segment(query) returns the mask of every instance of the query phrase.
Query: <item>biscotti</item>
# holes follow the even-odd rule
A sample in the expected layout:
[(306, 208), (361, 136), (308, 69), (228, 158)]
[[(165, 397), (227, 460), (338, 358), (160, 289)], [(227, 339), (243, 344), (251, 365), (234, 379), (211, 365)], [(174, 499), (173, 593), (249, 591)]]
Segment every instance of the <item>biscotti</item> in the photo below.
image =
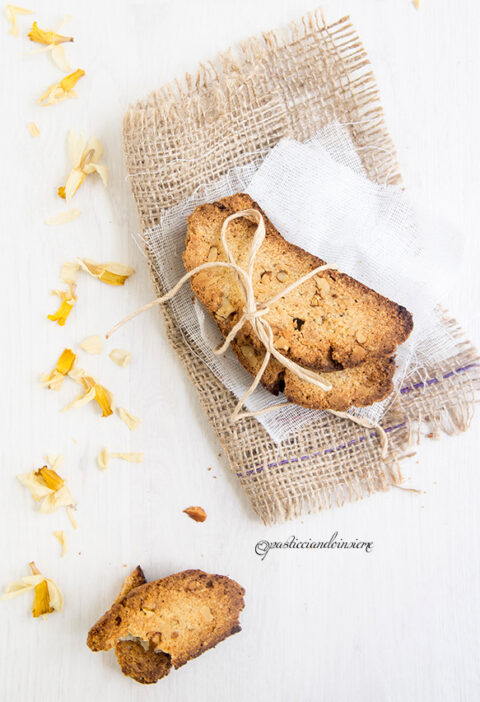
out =
[[(354, 367), (368, 359), (392, 356), (397, 346), (407, 339), (413, 327), (412, 317), (406, 309), (382, 296), (346, 274), (333, 270), (325, 270), (305, 282), (272, 305), (265, 317), (273, 331), (274, 345), (282, 354), (302, 366), (321, 371), (329, 371)], [(254, 298), (260, 303), (267, 301), (289, 284), (325, 262), (285, 240), (262, 212), (266, 227), (266, 236), (256, 256), (253, 277)], [(227, 260), (219, 238), (223, 222), (231, 213), (250, 208), (262, 210), (248, 195), (238, 194), (213, 203), (197, 207), (189, 217), (183, 262), (188, 271), (207, 261)], [(234, 271), (224, 268), (211, 268), (195, 275), (190, 282), (196, 296), (206, 307), (225, 337), (241, 316), (244, 304), (243, 292)], [(227, 237), (231, 252), (236, 262), (245, 270), (255, 225), (244, 217), (230, 222)], [(238, 343), (249, 343), (260, 353), (263, 348), (248, 321), (237, 336)]]
[(153, 582), (138, 584), (145, 579), (139, 567), (127, 580), (119, 596), (112, 606), (89, 631), (86, 644), (94, 651), (108, 650), (115, 646), (116, 654), (123, 671), (139, 682), (150, 683), (169, 673), (171, 667), (176, 669), (241, 629), (239, 622), (239, 615), (244, 606), (244, 589), (236, 582), (225, 576), (208, 574), (198, 570), (187, 570)]

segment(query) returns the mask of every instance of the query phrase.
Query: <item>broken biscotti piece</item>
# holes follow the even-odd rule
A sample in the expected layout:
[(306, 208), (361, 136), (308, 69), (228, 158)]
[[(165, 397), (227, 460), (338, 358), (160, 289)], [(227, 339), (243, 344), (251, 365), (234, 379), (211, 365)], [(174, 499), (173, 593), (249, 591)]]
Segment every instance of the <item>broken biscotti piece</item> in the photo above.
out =
[[(331, 391), (322, 391), (301, 381), (272, 358), (260, 382), (273, 393), (284, 391), (289, 400), (311, 408), (342, 410), (352, 405), (365, 406), (384, 398), (392, 391), (393, 362), (392, 358), (397, 346), (407, 339), (413, 327), (412, 317), (405, 308), (389, 300), (347, 275), (334, 270), (325, 270), (306, 281), (273, 304), (264, 318), (272, 328), (275, 348), (283, 355), (304, 367), (328, 374), (326, 380), (334, 386)], [(257, 304), (266, 302), (289, 285), (325, 262), (284, 240), (256, 203), (248, 195), (239, 194), (196, 208), (188, 219), (186, 246), (183, 258), (187, 271), (208, 261), (227, 261), (221, 242), (221, 225), (229, 215), (244, 209), (256, 209), (262, 213), (266, 229), (266, 236), (256, 256), (253, 271), (253, 288)], [(241, 317), (244, 306), (244, 293), (234, 270), (212, 267), (193, 276), (191, 286), (196, 296), (206, 307), (225, 337)], [(250, 323), (246, 322), (235, 338), (232, 347), (243, 366), (253, 374), (259, 369), (265, 350)], [(245, 217), (229, 222), (227, 239), (231, 253), (237, 264), (246, 270), (250, 248), (256, 225)], [(358, 370), (364, 363), (369, 366)]]
[(244, 604), (244, 589), (236, 582), (225, 576), (207, 574), (199, 570), (187, 570), (150, 583), (146, 582), (142, 569), (138, 566), (126, 580), (119, 595), (111, 607), (90, 630), (86, 643), (93, 651), (108, 650), (113, 647), (123, 673), (144, 684), (154, 683), (169, 673), (172, 666), (178, 668), (231, 635), (241, 630), (238, 619)]

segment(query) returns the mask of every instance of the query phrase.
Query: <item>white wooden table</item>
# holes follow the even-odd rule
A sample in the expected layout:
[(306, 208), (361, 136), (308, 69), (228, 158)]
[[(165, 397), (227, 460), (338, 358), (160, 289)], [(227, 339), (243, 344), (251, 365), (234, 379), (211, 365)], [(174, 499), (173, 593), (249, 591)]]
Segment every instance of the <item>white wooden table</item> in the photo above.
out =
[[(26, 573), (30, 559), (63, 587), (66, 610), (43, 621), (30, 617), (30, 594), (1, 605), (0, 699), (8, 701), (165, 700), (369, 701), (408, 702), (480, 699), (479, 418), (466, 435), (424, 444), (408, 465), (409, 485), (426, 491), (421, 495), (395, 490), (358, 503), (268, 529), (257, 522), (225, 461), (184, 372), (166, 341), (158, 313), (150, 312), (117, 334), (101, 357), (82, 355), (81, 363), (113, 390), (117, 402), (142, 417), (142, 426), (133, 434), (116, 418), (101, 420), (92, 405), (64, 414), (59, 411), (77, 391), (73, 386), (54, 394), (39, 387), (39, 374), (52, 368), (60, 350), (106, 328), (153, 296), (145, 264), (132, 236), (137, 230), (136, 215), (123, 168), (120, 121), (128, 103), (250, 34), (285, 23), (312, 8), (311, 0), (218, 1), (86, 0), (79, 4), (37, 0), (33, 4), (40, 27), (51, 27), (69, 12), (75, 43), (67, 48), (72, 65), (88, 72), (78, 85), (79, 99), (44, 109), (34, 101), (60, 74), (47, 55), (29, 56), (30, 43), (8, 36), (6, 22), (0, 26), (2, 187), (0, 193), (3, 261), (0, 270), (2, 476), (0, 494), (1, 587)], [(325, 0), (324, 8), (330, 20), (350, 12), (370, 55), (382, 92), (386, 115), (409, 190), (429, 209), (456, 223), (462, 233), (467, 254), (462, 283), (451, 296), (450, 306), (476, 343), (480, 343), (478, 202), (480, 152), (478, 126), (480, 70), (478, 34), (480, 7), (475, 1), (425, 0), (419, 13), (408, 0)], [(248, 590), (241, 633), (149, 689), (121, 676), (112, 654), (92, 654), (85, 645), (87, 630), (111, 602), (128, 570), (140, 562), (150, 580), (191, 566), (232, 575)], [(102, 140), (111, 177), (107, 191), (91, 176), (72, 202), (83, 214), (72, 224), (50, 229), (42, 222), (62, 208), (55, 193), (69, 169), (65, 138), (70, 127)], [(132, 263), (138, 272), (124, 288), (112, 288), (82, 276), (77, 306), (63, 329), (45, 319), (57, 306), (49, 291), (58, 284), (61, 262), (80, 256)], [(63, 511), (42, 517), (32, 509), (32, 499), (14, 476), (40, 466), (47, 451), (66, 454), (64, 473), (78, 502), (79, 529), (74, 533)], [(326, 540), (336, 530), (341, 537), (374, 540), (373, 552), (275, 552), (262, 562), (253, 550), (258, 539), (295, 536)], [(115, 451), (145, 451), (144, 465), (114, 462), (101, 474), (94, 459), (104, 445)], [(115, 367), (106, 354), (117, 345), (131, 350), (134, 358), (128, 370)], [(181, 511), (192, 503), (202, 505), (209, 514), (204, 525), (191, 521)], [(61, 560), (54, 529), (66, 530), (69, 553)], [(42, 135), (32, 140), (25, 125), (33, 119)], [(31, 18), (19, 19), (25, 31)]]

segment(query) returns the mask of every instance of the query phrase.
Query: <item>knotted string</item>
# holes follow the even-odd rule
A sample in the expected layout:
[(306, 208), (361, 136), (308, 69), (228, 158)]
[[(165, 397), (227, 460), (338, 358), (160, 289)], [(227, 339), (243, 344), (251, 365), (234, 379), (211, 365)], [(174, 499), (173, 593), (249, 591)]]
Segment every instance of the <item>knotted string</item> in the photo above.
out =
[[(184, 275), (168, 293), (145, 305), (119, 322), (106, 335), (106, 339), (122, 326), (139, 314), (155, 306), (170, 301), (186, 282), (203, 270), (222, 267), (234, 270), (244, 293), (245, 303), (242, 315), (219, 347), (212, 351), (218, 356), (226, 352), (234, 338), (248, 321), (251, 325), (253, 330), (265, 349), (265, 354), (260, 367), (252, 383), (235, 407), (230, 418), (232, 423), (244, 418), (255, 416), (278, 409), (292, 403), (284, 402), (253, 412), (241, 412), (246, 401), (255, 390), (259, 384), (271, 357), (275, 358), (281, 365), (299, 378), (327, 392), (333, 387), (315, 372), (296, 363), (282, 354), (275, 348), (272, 328), (265, 317), (270, 310), (270, 306), (312, 277), (324, 270), (337, 270), (336, 266), (329, 264), (319, 266), (293, 282), (267, 301), (258, 303), (255, 297), (253, 286), (253, 272), (256, 255), (266, 236), (265, 222), (261, 213), (254, 209), (246, 209), (232, 214), (224, 220), (221, 231), (221, 241), (227, 256), (228, 261), (207, 262), (199, 265)], [(226, 235), (228, 226), (231, 221), (241, 217), (248, 219), (257, 225), (250, 248), (246, 271), (237, 264), (229, 249)], [(365, 428), (375, 429), (378, 433), (382, 450), (382, 458), (386, 458), (388, 450), (388, 438), (380, 425), (371, 423), (368, 419), (333, 410), (325, 410), (336, 416), (347, 419)]]

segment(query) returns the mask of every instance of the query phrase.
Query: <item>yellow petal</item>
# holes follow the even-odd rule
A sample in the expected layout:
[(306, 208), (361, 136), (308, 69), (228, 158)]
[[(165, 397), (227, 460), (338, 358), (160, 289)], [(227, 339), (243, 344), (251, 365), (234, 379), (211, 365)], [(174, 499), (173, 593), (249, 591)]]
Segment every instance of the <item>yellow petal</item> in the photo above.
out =
[(70, 172), (67, 178), (64, 189), (64, 195), (67, 202), (71, 199), (81, 185), (85, 179), (85, 173), (77, 168), (73, 168)]
[(126, 279), (136, 272), (133, 268), (124, 264), (111, 262), (112, 263), (100, 264), (89, 259), (78, 259), (81, 268), (94, 277), (105, 283), (112, 285), (123, 285)]
[(55, 610), (50, 606), (49, 589), (46, 580), (43, 579), (35, 588), (34, 596), (34, 600), (32, 608), (33, 617), (36, 618), (42, 615), (51, 613)]
[(81, 69), (78, 69), (62, 79), (59, 84), (60, 86), (65, 92), (67, 95), (73, 89), (79, 79), (85, 75), (85, 71)]
[(109, 355), (110, 359), (120, 367), (127, 367), (131, 360), (131, 353), (124, 349), (117, 348), (119, 349), (113, 349)]
[(59, 542), (61, 546), (61, 557), (64, 557), (67, 549), (65, 532), (63, 530), (61, 531), (54, 531), (53, 533)]
[(47, 316), (48, 319), (54, 322), (57, 322), (60, 326), (64, 326), (67, 319), (70, 313), (74, 306), (65, 300), (61, 304), (57, 311), (53, 314)]
[(51, 49), (51, 53), (52, 59), (56, 66), (62, 71), (66, 73), (71, 71), (71, 67), (67, 61), (65, 49), (63, 45), (53, 45)]
[(7, 4), (5, 10), (6, 15), (11, 25), (9, 31), (10, 34), (14, 36), (18, 36), (18, 30), (17, 15), (26, 15), (33, 14), (33, 11), (20, 7)]
[(64, 375), (71, 371), (74, 366), (76, 359), (76, 354), (70, 349), (66, 348), (62, 353), (57, 362), (55, 370)]
[(28, 473), (17, 475), (18, 480), (25, 486), (29, 488), (33, 499), (39, 501), (43, 499), (52, 493), (52, 491), (45, 483), (41, 477), (35, 470)]
[(36, 471), (36, 474), (40, 476), (44, 483), (51, 491), (57, 491), (64, 486), (64, 480), (57, 474), (55, 470), (50, 469), (46, 466), (45, 466)]
[(0, 598), (0, 601), (5, 601), (11, 599), (35, 588), (38, 584), (44, 580), (43, 576), (40, 573), (35, 575), (26, 576), (17, 581), (14, 581), (7, 586), (4, 593)]
[(79, 133), (77, 134), (74, 130), (70, 130), (68, 136), (68, 150), (72, 165), (74, 168), (78, 167), (82, 158), (83, 153), (85, 149), (85, 140), (83, 134)]
[(141, 420), (137, 417), (132, 414), (127, 410), (125, 408), (119, 407), (117, 411), (120, 417), (127, 425), (130, 430), (133, 431), (139, 427)]
[(60, 213), (49, 218), (45, 220), (45, 224), (49, 226), (56, 226), (64, 224), (74, 220), (81, 215), (81, 210), (77, 208), (73, 208), (73, 209)]
[(50, 45), (50, 44), (57, 45), (66, 42), (73, 42), (73, 37), (62, 36), (53, 31), (47, 30), (43, 30), (37, 26), (37, 22), (33, 22), (32, 28), (27, 35), (30, 40), (41, 44)]
[(33, 122), (29, 122), (27, 126), (30, 133), (32, 137), (36, 138), (40, 135), (40, 131), (37, 125)]
[(95, 393), (95, 399), (99, 405), (102, 410), (102, 415), (104, 418), (113, 414), (112, 404), (113, 406), (113, 398), (111, 393), (106, 388), (101, 385), (97, 383), (94, 387)]
[(81, 348), (88, 353), (95, 354), (100, 354), (102, 350), (102, 338), (98, 335), (93, 335), (84, 339), (80, 344)]

